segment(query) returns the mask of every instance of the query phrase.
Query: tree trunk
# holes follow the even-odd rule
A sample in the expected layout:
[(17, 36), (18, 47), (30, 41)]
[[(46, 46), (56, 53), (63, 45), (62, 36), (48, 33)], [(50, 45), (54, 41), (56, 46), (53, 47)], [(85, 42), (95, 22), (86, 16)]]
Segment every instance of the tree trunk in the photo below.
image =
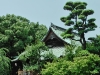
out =
[(85, 37), (83, 32), (80, 37), (80, 41), (82, 45), (82, 49), (85, 50), (86, 48), (86, 42)]

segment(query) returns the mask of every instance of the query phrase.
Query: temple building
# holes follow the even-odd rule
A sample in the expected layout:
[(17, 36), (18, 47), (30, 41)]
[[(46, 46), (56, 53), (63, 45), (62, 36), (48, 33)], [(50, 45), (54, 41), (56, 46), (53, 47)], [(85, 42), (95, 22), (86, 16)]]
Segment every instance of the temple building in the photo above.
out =
[[(60, 35), (65, 31), (67, 30), (63, 28), (53, 24), (52, 22), (51, 24), (48, 31), (47, 35), (43, 38), (43, 43), (44, 41), (47, 47), (48, 45), (49, 50), (53, 52), (53, 54), (57, 56), (58, 57), (62, 55), (64, 55), (65, 51), (65, 45), (75, 44), (76, 45), (76, 49), (80, 44), (80, 42), (78, 41), (72, 40), (68, 38), (66, 39), (62, 39), (64, 38)], [(77, 36), (74, 32), (73, 34), (75, 35), (74, 39), (78, 40), (79, 39), (78, 34)]]
[[(68, 38), (64, 39), (62, 39), (64, 38), (60, 35), (65, 31), (67, 30), (63, 28), (53, 24), (52, 22), (47, 33), (44, 37), (42, 41), (44, 42), (47, 47), (48, 47), (49, 51), (45, 51), (45, 52), (41, 54), (43, 54), (50, 51), (57, 57), (64, 56), (65, 53), (65, 49), (68, 49), (64, 46), (71, 45), (75, 45), (76, 46), (74, 52), (76, 49), (77, 48), (79, 48), (77, 47), (81, 45), (79, 41), (76, 41)], [(25, 55), (26, 51), (23, 52), (18, 56), (15, 58), (11, 60), (12, 64), (12, 69), (13, 73), (15, 73), (17, 72), (19, 68), (22, 69), (23, 69), (23, 63), (18, 59), (23, 55)], [(75, 35), (74, 39), (78, 40), (79, 38), (79, 36), (74, 33), (73, 34)], [(44, 60), (42, 58), (41, 56), (41, 60)], [(13, 75), (15, 74), (11, 74)], [(14, 69), (15, 68), (17, 69)]]

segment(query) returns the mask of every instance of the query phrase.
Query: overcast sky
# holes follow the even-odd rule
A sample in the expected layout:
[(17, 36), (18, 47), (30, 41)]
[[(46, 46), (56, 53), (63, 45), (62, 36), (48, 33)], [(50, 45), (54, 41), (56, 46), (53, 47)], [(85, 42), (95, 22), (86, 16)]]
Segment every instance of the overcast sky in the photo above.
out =
[(60, 21), (60, 17), (65, 16), (69, 15), (68, 14), (68, 11), (63, 10), (63, 7), (67, 1), (84, 1), (88, 3), (87, 9), (93, 9), (95, 11), (94, 15), (90, 16), (91, 17), (96, 18), (96, 23), (98, 26), (98, 27), (95, 31), (91, 32), (90, 32), (87, 34), (86, 35), (87, 38), (93, 36), (95, 36), (97, 33), (99, 36), (100, 32), (100, 27), (99, 29), (100, 25), (99, 26), (100, 18), (100, 1), (98, 0), (0, 0), (0, 16), (8, 14), (13, 14), (18, 15), (24, 17), (28, 19), (32, 22), (40, 22), (38, 23), (43, 24), (47, 26), (48, 27), (49, 27), (51, 22), (58, 26), (66, 28), (68, 27), (64, 25), (64, 23)]

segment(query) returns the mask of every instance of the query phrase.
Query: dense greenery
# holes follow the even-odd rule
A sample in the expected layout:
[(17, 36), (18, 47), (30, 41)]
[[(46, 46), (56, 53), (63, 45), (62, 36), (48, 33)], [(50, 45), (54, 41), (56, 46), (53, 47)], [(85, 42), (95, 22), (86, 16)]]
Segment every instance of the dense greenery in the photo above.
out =
[[(41, 25), (37, 22), (38, 23), (30, 22), (28, 19), (24, 18), (24, 17), (7, 14), (6, 16), (0, 16), (0, 75), (8, 75), (6, 74), (1, 74), (4, 73), (8, 73), (8, 70), (10, 70), (10, 59), (11, 59), (15, 56), (17, 56), (21, 54), (21, 53), (25, 51), (26, 53), (24, 59), (26, 58), (32, 60), (33, 60), (34, 57), (35, 58), (37, 58), (38, 60), (36, 60), (34, 59), (36, 61), (39, 62), (39, 51), (42, 51), (46, 49), (44, 48), (46, 48), (44, 43), (41, 42), (41, 41), (47, 32), (47, 30), (46, 26), (42, 25)], [(4, 72), (5, 68), (7, 72)], [(28, 55), (26, 51), (30, 52), (28, 53)], [(33, 61), (30, 61), (31, 64)], [(6, 54), (4, 53), (6, 50)], [(34, 64), (36, 64), (36, 63), (32, 63)], [(29, 54), (30, 53), (32, 54)]]
[[(100, 35), (95, 36), (97, 37), (89, 38), (90, 42), (86, 42), (85, 37), (85, 33), (95, 30), (95, 29), (97, 26), (95, 24), (95, 18), (88, 19), (88, 16), (93, 14), (95, 12), (92, 10), (88, 10), (86, 9), (87, 3), (83, 2), (72, 2), (70, 1), (66, 3), (64, 7), (64, 10), (69, 10), (70, 12), (70, 14), (66, 17), (62, 17), (61, 20), (63, 22), (68, 26), (70, 26), (72, 27), (68, 29), (62, 34), (63, 38), (70, 38), (71, 40), (80, 41), (81, 45), (82, 43), (82, 48), (80, 47), (76, 47), (75, 43), (73, 41), (73, 43), (69, 45), (65, 45), (65, 55), (59, 58), (58, 58), (51, 52), (52, 53), (48, 52), (47, 54), (42, 55), (42, 53), (48, 50), (48, 49), (42, 41), (43, 38), (47, 32), (47, 30), (46, 26), (42, 25), (41, 25), (37, 22), (38, 23), (31, 22), (27, 19), (23, 17), (19, 16), (12, 15), (8, 14), (5, 16), (0, 16), (0, 75), (11, 75), (9, 74), (11, 71), (11, 61), (12, 57), (16, 56), (20, 57), (18, 59), (22, 61), (23, 65), (24, 65), (23, 70), (31, 71), (35, 70), (39, 72), (41, 71), (41, 74), (44, 75), (100, 75)], [(74, 39), (74, 34), (72, 33), (74, 33), (80, 37), (79, 40)], [(42, 57), (44, 57), (43, 61), (42, 58)]]
[(1, 48), (0, 51), (0, 75), (11, 75), (9, 74), (11, 71), (11, 65), (10, 67), (11, 63), (10, 65), (10, 60), (7, 56), (6, 58), (6, 55), (8, 51), (6, 48)]
[[(80, 41), (81, 45), (82, 43), (82, 47), (85, 51), (86, 47), (86, 44), (85, 33), (87, 33), (87, 32), (95, 30), (95, 29), (97, 26), (95, 24), (95, 18), (92, 18), (88, 19), (88, 16), (93, 14), (95, 12), (93, 10), (87, 9), (86, 10), (87, 3), (85, 2), (74, 2), (70, 1), (66, 3), (64, 7), (64, 10), (66, 10), (70, 11), (69, 15), (66, 17), (61, 17), (61, 21), (65, 23), (65, 25), (70, 26), (70, 28), (65, 31), (66, 32), (62, 34), (63, 38), (70, 38), (77, 41)], [(74, 31), (78, 36), (79, 34), (80, 39), (79, 40), (73, 39), (74, 35), (73, 34)]]
[(80, 50), (82, 51), (77, 52), (74, 56), (72, 61), (68, 60), (64, 60), (66, 59), (64, 58), (57, 59), (59, 60), (51, 63), (48, 63), (46, 64), (44, 70), (43, 68), (41, 72), (42, 74), (43, 75), (99, 75), (100, 71), (100, 62), (99, 64), (100, 60), (100, 57), (98, 55), (92, 54), (85, 50)]
[[(47, 31), (47, 28), (43, 25), (39, 25), (39, 23), (35, 23), (31, 22), (27, 19), (23, 17), (19, 16), (17, 16), (8, 14), (5, 16), (1, 16), (0, 19), (0, 48), (4, 48), (3, 47), (8, 49), (9, 51), (8, 57), (12, 58), (10, 57), (12, 56), (19, 55), (17, 54), (23, 52), (25, 47), (28, 45), (30, 45), (36, 42), (37, 40), (35, 40), (37, 37), (41, 39), (38, 39), (41, 40), (43, 38)], [(44, 30), (43, 32), (41, 31)]]
[[(19, 60), (23, 61), (24, 67), (27, 67), (27, 69), (25, 68), (23, 69), (30, 70), (40, 70), (41, 65), (42, 65), (40, 61), (41, 61), (41, 53), (47, 50), (47, 48), (44, 43), (40, 42), (36, 43), (38, 44), (33, 44), (29, 46), (29, 44), (25, 49), (24, 54), (21, 55), (19, 59)], [(29, 63), (26, 63), (27, 59), (29, 59), (28, 62)], [(30, 67), (31, 67), (31, 68), (30, 69)]]
[(91, 41), (87, 42), (87, 50), (91, 53), (98, 54), (100, 57), (100, 35), (95, 36), (97, 37), (92, 37), (88, 39)]
[(49, 62), (46, 64), (45, 63), (45, 68), (43, 68), (41, 72), (42, 74), (43, 75), (99, 75), (100, 73), (100, 54), (99, 52), (100, 48), (99, 50), (100, 42), (99, 44), (100, 39), (100, 35), (95, 36), (97, 37), (92, 37), (88, 39), (92, 41), (87, 42), (87, 50), (82, 50), (81, 46), (80, 48), (79, 46), (75, 51), (75, 45), (67, 45), (66, 48), (66, 52), (64, 57), (60, 58), (57, 59), (57, 61)]

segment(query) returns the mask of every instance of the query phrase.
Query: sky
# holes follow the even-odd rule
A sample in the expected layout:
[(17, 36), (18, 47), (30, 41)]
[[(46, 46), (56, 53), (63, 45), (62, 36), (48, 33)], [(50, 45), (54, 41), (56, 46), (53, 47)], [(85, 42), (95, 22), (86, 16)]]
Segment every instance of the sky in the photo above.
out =
[(100, 19), (100, 1), (98, 0), (99, 1), (95, 0), (0, 0), (0, 16), (2, 16), (8, 14), (13, 14), (17, 16), (21, 16), (26, 18), (30, 20), (32, 22), (39, 22), (39, 24), (42, 24), (47, 26), (48, 29), (49, 27), (51, 23), (51, 22), (56, 25), (67, 29), (67, 25), (66, 27), (63, 22), (61, 22), (60, 18), (64, 16), (66, 16), (70, 13), (67, 11), (63, 10), (63, 7), (67, 1), (80, 1), (87, 2), (88, 6), (87, 5), (87, 9), (93, 9), (95, 13), (91, 16), (90, 17), (96, 18), (96, 22), (95, 22), (98, 27), (95, 31), (90, 32), (85, 35), (87, 37), (85, 38), (91, 37), (95, 37), (96, 35), (100, 35), (100, 30), (99, 26), (100, 27), (99, 23)]

